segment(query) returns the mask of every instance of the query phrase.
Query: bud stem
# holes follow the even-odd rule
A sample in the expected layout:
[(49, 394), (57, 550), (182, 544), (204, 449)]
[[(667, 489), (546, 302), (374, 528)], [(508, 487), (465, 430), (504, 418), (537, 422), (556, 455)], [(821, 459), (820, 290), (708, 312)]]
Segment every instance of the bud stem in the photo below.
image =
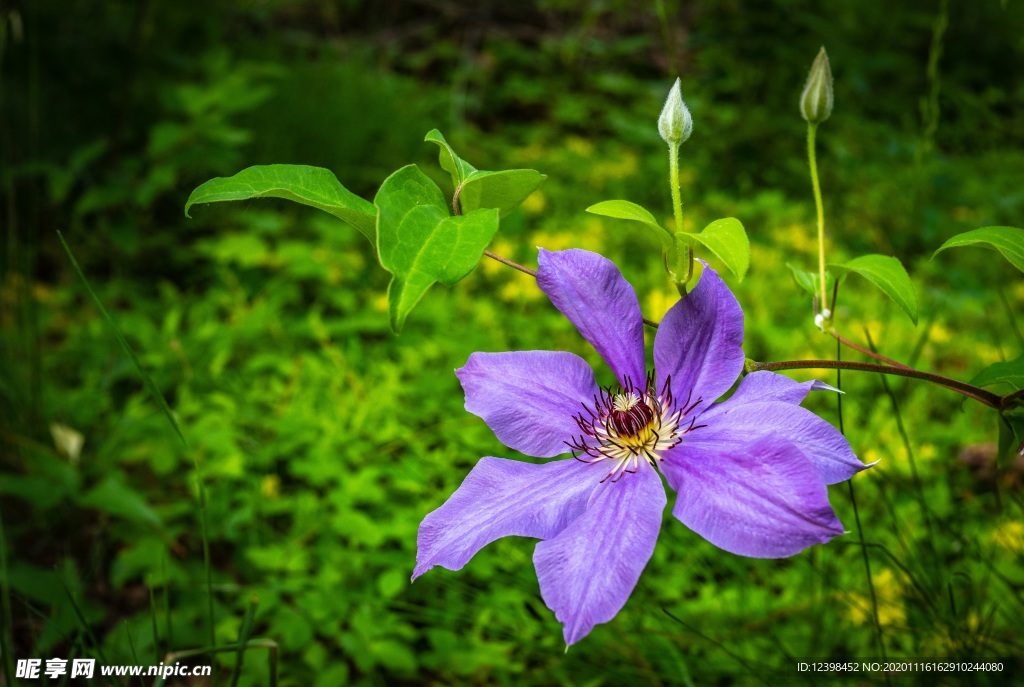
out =
[(811, 180), (816, 205), (820, 288), (820, 309), (824, 310), (828, 302), (826, 289), (825, 262), (824, 215), (822, 198), (816, 160), (816, 134), (817, 124), (809, 122), (807, 140), (808, 156)]
[[(678, 156), (679, 144), (669, 143), (670, 188), (673, 206), (675, 225), (675, 233), (683, 233), (683, 217), (680, 188)], [(688, 260), (686, 275), (682, 282), (677, 282), (677, 289), (681, 284), (683, 293), (693, 273), (693, 250), (687, 250)], [(677, 281), (679, 276), (677, 272)]]

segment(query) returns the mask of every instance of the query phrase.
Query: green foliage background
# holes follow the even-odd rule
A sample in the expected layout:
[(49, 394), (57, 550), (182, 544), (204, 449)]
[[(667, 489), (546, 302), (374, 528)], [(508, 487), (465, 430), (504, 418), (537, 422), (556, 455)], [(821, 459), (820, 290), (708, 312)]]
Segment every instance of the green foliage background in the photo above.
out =
[[(217, 644), (236, 641), (250, 600), (258, 600), (253, 634), (279, 643), (281, 685), (486, 684), (773, 684), (804, 680), (791, 669), (797, 657), (1002, 657), (1008, 669), (1024, 670), (1019, 618), (1024, 604), (1024, 463), (995, 459), (996, 418), (978, 405), (920, 383), (848, 372), (842, 379), (844, 428), (861, 458), (882, 462), (853, 481), (872, 574), (866, 575), (850, 489), (833, 486), (831, 501), (851, 534), (788, 560), (752, 560), (720, 552), (667, 515), (659, 547), (623, 613), (565, 654), (559, 625), (539, 598), (528, 540), (504, 540), (487, 547), (460, 574), (436, 570), (410, 586), (418, 522), (450, 494), (481, 455), (513, 456), (463, 404), (453, 371), (475, 350), (568, 349), (601, 363), (526, 276), (489, 261), (451, 290), (435, 285), (396, 338), (389, 333), (384, 273), (362, 236), (336, 219), (276, 200), (196, 208), (186, 221), (181, 206), (198, 183), (254, 164), (285, 163), (327, 166), (350, 189), (368, 200), (391, 171), (413, 162), (451, 192), (425, 133), (437, 126), (465, 158), (485, 169), (536, 168), (549, 178), (501, 227), (493, 251), (535, 265), (536, 247), (596, 249), (614, 258), (638, 290), (646, 317), (659, 318), (673, 301), (655, 240), (631, 224), (584, 214), (596, 201), (625, 197), (670, 218), (663, 145), (653, 124), (676, 74), (697, 126), (681, 153), (687, 222), (698, 228), (721, 216), (740, 217), (753, 241), (750, 275), (734, 287), (747, 315), (747, 356), (759, 360), (834, 357), (836, 342), (812, 329), (810, 304), (784, 266), (814, 267), (813, 214), (797, 100), (810, 60), (825, 43), (835, 72), (836, 111), (819, 131), (819, 160), (834, 261), (871, 251), (899, 256), (916, 280), (922, 315), (918, 327), (861, 281), (847, 281), (838, 318), (845, 335), (900, 360), (966, 381), (989, 363), (1020, 356), (1024, 284), (1011, 266), (989, 250), (958, 249), (927, 259), (948, 236), (983, 225), (1020, 225), (1024, 199), (1024, 9), (1019, 2), (654, 2), (541, 0), (513, 3), (207, 0), (203, 2), (0, 2), (0, 224), (0, 492), (3, 636), (12, 658), (94, 656), (106, 663), (158, 663), (167, 652), (207, 645), (207, 600), (195, 465), (205, 481)], [(192, 450), (185, 450), (74, 274), (55, 236), (61, 229), (101, 298), (177, 415)], [(248, 651), (239, 684), (268, 685), (266, 662)], [(820, 396), (810, 406), (835, 423), (835, 398)], [(224, 655), (219, 683), (228, 684), (235, 656)], [(947, 676), (921, 675), (897, 683), (937, 684)]]

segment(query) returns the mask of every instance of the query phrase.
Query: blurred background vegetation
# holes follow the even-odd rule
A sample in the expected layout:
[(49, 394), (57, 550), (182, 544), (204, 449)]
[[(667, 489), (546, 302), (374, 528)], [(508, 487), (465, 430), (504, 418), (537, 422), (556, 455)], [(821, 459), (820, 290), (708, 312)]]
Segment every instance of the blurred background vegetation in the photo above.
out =
[[(848, 485), (832, 487), (832, 502), (851, 534), (789, 560), (763, 561), (725, 555), (667, 516), (657, 551), (623, 613), (565, 654), (559, 624), (539, 599), (528, 540), (501, 541), (482, 551), (460, 574), (437, 570), (410, 586), (418, 522), (449, 495), (481, 455), (511, 455), (463, 405), (454, 370), (475, 350), (562, 349), (597, 358), (526, 277), (489, 261), (450, 292), (435, 286), (397, 339), (388, 332), (383, 273), (357, 232), (328, 216), (273, 200), (181, 211), (195, 185), (253, 164), (279, 162), (325, 166), (367, 199), (389, 172), (412, 161), (446, 186), (425, 132), (440, 127), (462, 156), (483, 169), (533, 167), (550, 178), (502, 227), (494, 251), (535, 265), (535, 246), (593, 248), (615, 258), (638, 290), (647, 317), (659, 318), (673, 301), (652, 240), (628, 225), (582, 213), (597, 201), (625, 197), (670, 220), (664, 148), (654, 122), (675, 76), (697, 124), (681, 155), (686, 222), (697, 228), (722, 215), (739, 217), (754, 242), (751, 274), (734, 288), (747, 316), (747, 356), (761, 360), (834, 357), (835, 343), (811, 327), (811, 303), (793, 284), (785, 264), (814, 267), (813, 213), (797, 99), (818, 46), (827, 46), (835, 75), (836, 111), (819, 132), (819, 157), (833, 259), (874, 251), (899, 256), (915, 278), (924, 318), (916, 328), (863, 282), (848, 281), (837, 318), (843, 333), (894, 358), (965, 380), (987, 364), (1021, 354), (1021, 277), (994, 253), (971, 248), (928, 258), (945, 237), (983, 225), (1020, 225), (1024, 199), (1024, 4), (1010, 0), (691, 2), (607, 0), (458, 3), (446, 0), (1, 1), (0, 7), (0, 597), (7, 658), (93, 656), (105, 663), (158, 663), (166, 653), (210, 643), (196, 464), (205, 481), (216, 643), (236, 642), (251, 601), (258, 601), (250, 634), (279, 644), (281, 685), (500, 684), (773, 684), (794, 679), (794, 657), (1003, 657), (1009, 669), (1024, 670), (1024, 463), (995, 460), (995, 417), (976, 404), (916, 382), (846, 373), (842, 420), (860, 457), (882, 462), (854, 480), (871, 573), (867, 573)], [(185, 450), (73, 272), (55, 236), (62, 230), (91, 282), (175, 412), (192, 448)], [(264, 657), (247, 652), (239, 684), (269, 684)], [(815, 398), (811, 408), (836, 423), (835, 398)], [(220, 657), (220, 684), (230, 681), (236, 657)]]

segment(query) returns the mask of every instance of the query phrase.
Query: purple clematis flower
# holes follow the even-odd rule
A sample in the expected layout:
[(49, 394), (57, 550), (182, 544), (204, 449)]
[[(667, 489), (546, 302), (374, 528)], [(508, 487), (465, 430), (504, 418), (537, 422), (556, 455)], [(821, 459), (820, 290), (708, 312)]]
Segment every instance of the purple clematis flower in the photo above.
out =
[(625, 604), (653, 552), (667, 501), (659, 471), (678, 494), (672, 514), (714, 545), (739, 555), (770, 558), (789, 556), (844, 532), (828, 500), (826, 485), (845, 480), (864, 468), (838, 430), (799, 405), (811, 390), (831, 388), (817, 381), (799, 383), (768, 371), (748, 374), (728, 401), (711, 404), (730, 388), (743, 370), (743, 311), (717, 273), (706, 266), (697, 286), (669, 310), (658, 329), (654, 345), (655, 374), (645, 372), (643, 325), (636, 293), (610, 260), (582, 249), (551, 253), (540, 249), (537, 284), (613, 369), (619, 387), (600, 390), (587, 363), (573, 353), (544, 351), (474, 353), (456, 373), (466, 393), (466, 409), (484, 419), (504, 444), (529, 456), (548, 458), (572, 451), (573, 457), (541, 464), (483, 457), (452, 496), (420, 524), (414, 579), (437, 565), (458, 571), (486, 544), (508, 535), (538, 538), (534, 559), (542, 598), (563, 625), (566, 644), (578, 642), (597, 624), (611, 620)]

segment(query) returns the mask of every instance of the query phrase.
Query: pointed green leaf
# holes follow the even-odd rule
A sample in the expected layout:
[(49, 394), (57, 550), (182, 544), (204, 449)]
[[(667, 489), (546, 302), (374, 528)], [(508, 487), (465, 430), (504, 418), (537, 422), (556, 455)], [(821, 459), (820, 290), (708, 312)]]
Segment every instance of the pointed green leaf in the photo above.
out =
[(983, 387), (1001, 383), (1009, 384), (1014, 390), (1024, 389), (1024, 355), (1013, 360), (995, 363), (982, 370), (970, 380), (970, 384)]
[(441, 190), (413, 164), (395, 172), (384, 181), (374, 200), (378, 209), (377, 244), (381, 265), (394, 275), (388, 290), (390, 322), (394, 332), (400, 331), (409, 312), (436, 281), (451, 286), (472, 271), (498, 228), (498, 209), (479, 209), (461, 216), (450, 217)]
[(750, 256), (750, 246), (748, 238), (740, 221), (734, 218), (724, 218), (711, 222), (700, 234), (687, 234), (709, 250), (724, 263), (737, 277), (741, 282), (749, 268)]
[(478, 170), (457, 155), (438, 130), (434, 129), (426, 135), (425, 140), (439, 145), (439, 163), (451, 176), (459, 208), (464, 215), (481, 208), (498, 208), (501, 217), (505, 217), (521, 204), (540, 184), (547, 177), (534, 170), (518, 169), (520, 170), (490, 171)]
[(230, 177), (218, 177), (205, 182), (192, 192), (185, 205), (185, 214), (189, 217), (189, 209), (195, 204), (269, 197), (285, 199), (320, 209), (351, 224), (373, 243), (376, 217), (376, 210), (371, 203), (345, 189), (328, 169), (308, 166), (276, 164), (250, 167)]
[(630, 220), (639, 222), (654, 232), (661, 244), (665, 253), (672, 249), (672, 234), (659, 224), (653, 214), (641, 206), (626, 200), (610, 200), (598, 203), (587, 208), (585, 212), (620, 219)]
[[(799, 269), (790, 263), (786, 263), (786, 267), (791, 271), (793, 279), (797, 286), (816, 299), (820, 294), (820, 278), (818, 272), (810, 272)], [(826, 271), (826, 293), (831, 294), (835, 283), (835, 277), (830, 271)]]
[(933, 254), (932, 259), (947, 248), (977, 245), (997, 250), (1017, 269), (1024, 272), (1024, 229), (1012, 227), (995, 226), (978, 229), (959, 234), (949, 239)]
[(476, 168), (456, 155), (439, 130), (433, 128), (426, 136), (424, 140), (438, 145), (440, 149), (439, 154), (439, 162), (442, 168), (450, 174), (452, 178), (453, 187), (457, 188), (466, 181)]
[(482, 208), (498, 208), (501, 217), (505, 217), (518, 207), (547, 177), (535, 170), (525, 169), (516, 169), (493, 172), (489, 171), (476, 171), (471, 174), (459, 190), (458, 196), (459, 206), (464, 214)]
[(865, 278), (881, 290), (903, 309), (916, 325), (918, 317), (918, 308), (915, 290), (908, 274), (898, 259), (894, 257), (873, 254), (856, 258), (841, 265), (830, 265), (841, 276), (847, 272), (853, 272)]

